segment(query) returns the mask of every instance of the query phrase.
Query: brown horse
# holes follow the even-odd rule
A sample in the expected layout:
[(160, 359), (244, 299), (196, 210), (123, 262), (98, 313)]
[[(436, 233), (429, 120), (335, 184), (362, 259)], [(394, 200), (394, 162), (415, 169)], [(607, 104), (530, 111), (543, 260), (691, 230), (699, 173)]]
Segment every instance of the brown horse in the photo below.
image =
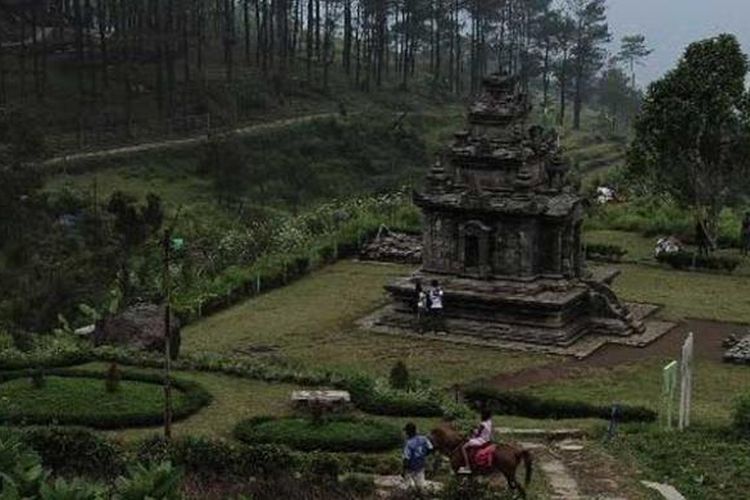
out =
[[(502, 473), (505, 477), (511, 490), (518, 490), (522, 498), (526, 498), (526, 490), (532, 477), (532, 458), (529, 451), (509, 444), (498, 444), (493, 456), (493, 466), (491, 471), (482, 473), (487, 475)], [(461, 448), (467, 440), (447, 423), (442, 424), (431, 431), (430, 439), (437, 451), (449, 458), (451, 466), (455, 474), (464, 465), (464, 461)], [(525, 479), (523, 487), (516, 479), (516, 471), (522, 461), (525, 465)]]

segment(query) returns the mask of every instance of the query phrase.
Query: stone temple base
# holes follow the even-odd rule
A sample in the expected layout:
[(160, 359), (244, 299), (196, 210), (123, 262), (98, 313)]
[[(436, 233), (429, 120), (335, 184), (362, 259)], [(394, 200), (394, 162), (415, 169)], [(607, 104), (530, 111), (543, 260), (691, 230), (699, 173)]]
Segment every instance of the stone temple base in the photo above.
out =
[(487, 341), (497, 340), (563, 347), (570, 346), (586, 335), (627, 336), (645, 333), (645, 324), (624, 305), (620, 303), (608, 285), (618, 273), (606, 270), (585, 280), (573, 279), (540, 278), (528, 281), (506, 280), (485, 280), (418, 273), (411, 277), (402, 278), (385, 287), (393, 299), (392, 306), (382, 311), (372, 326), (396, 328), (404, 330), (423, 331), (425, 325), (420, 325), (415, 314), (415, 283), (418, 278), (427, 287), (433, 279), (438, 280), (445, 293), (444, 301), (445, 309), (440, 328), (441, 333)]

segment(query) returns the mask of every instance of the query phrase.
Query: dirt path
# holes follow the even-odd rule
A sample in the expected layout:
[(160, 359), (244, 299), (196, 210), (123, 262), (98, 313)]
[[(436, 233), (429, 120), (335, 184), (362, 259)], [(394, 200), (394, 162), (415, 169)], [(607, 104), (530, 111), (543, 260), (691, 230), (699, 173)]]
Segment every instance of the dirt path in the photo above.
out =
[[(90, 152), (70, 154), (48, 159), (38, 165), (43, 169), (55, 169), (64, 167), (74, 163), (95, 160), (110, 159), (122, 156), (154, 151), (183, 149), (207, 142), (209, 136), (203, 133), (202, 135), (170, 140), (151, 142)], [(330, 117), (336, 116), (336, 113), (320, 113), (300, 117), (285, 119), (233, 129), (236, 134), (243, 136), (252, 135), (267, 130), (286, 127), (290, 125), (308, 122)]]
[(538, 367), (531, 368), (510, 374), (501, 374), (486, 381), (492, 386), (502, 390), (513, 389), (540, 384), (547, 382), (578, 377), (592, 369), (610, 368), (615, 366), (657, 358), (678, 357), (684, 338), (688, 332), (695, 332), (695, 351), (697, 359), (721, 362), (724, 351), (721, 343), (729, 334), (746, 332), (749, 326), (731, 323), (692, 319), (683, 322), (649, 346), (641, 348), (609, 344), (582, 360), (571, 358)]

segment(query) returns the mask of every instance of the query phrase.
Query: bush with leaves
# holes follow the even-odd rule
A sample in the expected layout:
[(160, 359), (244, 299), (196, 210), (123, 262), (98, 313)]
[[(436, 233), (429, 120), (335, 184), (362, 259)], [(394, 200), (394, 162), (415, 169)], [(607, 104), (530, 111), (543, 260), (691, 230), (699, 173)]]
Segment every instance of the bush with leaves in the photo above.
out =
[(109, 366), (106, 376), (105, 383), (105, 387), (107, 392), (112, 393), (118, 392), (120, 388), (120, 383), (122, 375), (119, 369), (118, 364), (113, 362)]
[(156, 464), (139, 464), (132, 466), (128, 469), (128, 475), (117, 479), (115, 484), (113, 500), (180, 500), (180, 489), (183, 473), (181, 469), (173, 466), (169, 461)]
[(406, 365), (402, 360), (398, 360), (394, 365), (390, 371), (389, 380), (391, 388), (398, 390), (407, 390), (410, 388), (411, 384), (410, 374)]
[(86, 428), (76, 427), (42, 426), (44, 427), (23, 427), (16, 430), (17, 436), (27, 445), (36, 451), (39, 455), (45, 468), (49, 469), (54, 473), (68, 476), (79, 475), (100, 479), (109, 479), (122, 474), (125, 470), (125, 451), (120, 444), (108, 439), (102, 435)]
[(11, 433), (2, 433), (0, 437), (0, 498), (9, 499), (33, 497), (46, 479), (46, 475), (41, 463), (40, 456), (20, 440), (18, 436)]

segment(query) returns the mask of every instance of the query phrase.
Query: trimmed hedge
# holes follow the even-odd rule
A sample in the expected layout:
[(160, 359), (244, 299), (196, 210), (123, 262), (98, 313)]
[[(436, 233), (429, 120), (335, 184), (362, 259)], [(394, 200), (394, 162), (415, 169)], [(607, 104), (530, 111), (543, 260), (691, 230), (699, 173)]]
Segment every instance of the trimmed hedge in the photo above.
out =
[[(0, 424), (29, 425), (47, 425), (51, 424), (81, 426), (102, 429), (116, 429), (163, 425), (163, 413), (160, 411), (155, 413), (142, 413), (87, 416), (88, 415), (72, 415), (65, 417), (58, 415), (0, 415)], [(197, 383), (172, 378), (172, 384), (175, 389), (182, 392), (184, 397), (184, 404), (177, 406), (173, 409), (173, 419), (177, 421), (186, 418), (211, 402), (212, 396)], [(83, 378), (106, 379), (107, 373), (100, 371), (77, 369), (51, 369), (43, 371), (45, 376)], [(122, 371), (122, 380), (126, 380), (161, 385), (163, 381), (163, 377), (159, 375)], [(34, 370), (0, 372), (0, 383), (6, 382), (20, 378), (26, 378), (40, 372)]]
[(34, 427), (14, 428), (8, 431), (18, 435), (25, 444), (32, 448), (40, 455), (44, 467), (50, 469), (57, 474), (68, 475), (85, 475), (89, 477), (104, 478), (110, 478), (124, 473), (126, 469), (126, 458), (121, 446), (89, 429), (83, 428), (47, 426), (43, 427)]
[(586, 258), (592, 260), (599, 260), (609, 262), (618, 262), (629, 252), (619, 246), (606, 244), (586, 244)]
[[(494, 413), (544, 419), (589, 418), (610, 419), (612, 410), (611, 406), (603, 406), (582, 402), (545, 399), (515, 392), (506, 392), (484, 386), (469, 387), (464, 392), (465, 398), (475, 407), (488, 405)], [(652, 410), (644, 407), (620, 405), (619, 421), (624, 422), (651, 422), (657, 420), (658, 414)]]
[(703, 256), (684, 251), (672, 253), (662, 253), (656, 257), (659, 262), (665, 263), (676, 269), (683, 270), (688, 270), (694, 268), (712, 270), (729, 272), (733, 272), (741, 263), (740, 259), (730, 257), (718, 256)]
[(400, 430), (391, 424), (384, 422), (351, 418), (334, 418), (318, 422), (296, 417), (275, 418), (269, 417), (258, 417), (240, 422), (234, 430), (235, 438), (247, 444), (272, 444), (285, 445), (300, 451), (366, 452), (378, 452), (391, 450), (400, 445), (402, 440)]
[(428, 389), (421, 392), (400, 390), (396, 390), (384, 387), (371, 378), (363, 375), (356, 375), (341, 381), (339, 385), (344, 389), (350, 392), (354, 405), (361, 410), (374, 415), (414, 417), (436, 417), (443, 416), (446, 412), (442, 405), (442, 396)]

